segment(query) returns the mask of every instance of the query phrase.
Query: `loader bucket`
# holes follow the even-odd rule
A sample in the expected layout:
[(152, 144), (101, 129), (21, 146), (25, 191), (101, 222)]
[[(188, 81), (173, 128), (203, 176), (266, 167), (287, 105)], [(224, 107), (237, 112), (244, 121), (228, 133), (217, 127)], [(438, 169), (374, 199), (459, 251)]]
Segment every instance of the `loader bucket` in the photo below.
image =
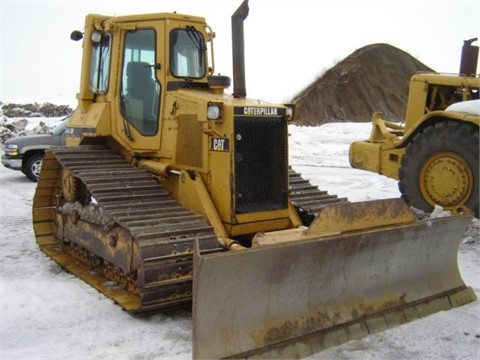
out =
[(466, 287), (459, 273), (457, 262), (458, 242), (472, 219), (466, 216), (418, 221), (349, 232), (343, 234), (282, 243), (239, 251), (202, 255), (196, 252), (194, 256), (193, 319), (193, 355), (194, 359), (229, 358), (301, 358), (350, 340), (360, 338), (442, 310), (446, 310), (475, 300), (476, 296), (471, 288)]

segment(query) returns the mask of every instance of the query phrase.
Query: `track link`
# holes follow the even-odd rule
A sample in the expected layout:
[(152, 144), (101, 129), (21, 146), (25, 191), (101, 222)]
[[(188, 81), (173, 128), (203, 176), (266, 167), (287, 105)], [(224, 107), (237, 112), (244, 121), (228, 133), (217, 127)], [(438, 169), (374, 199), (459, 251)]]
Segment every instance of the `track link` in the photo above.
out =
[(321, 209), (327, 205), (342, 202), (348, 202), (347, 198), (341, 198), (336, 195), (330, 194), (326, 191), (318, 189), (318, 186), (312, 185), (309, 180), (304, 179), (300, 173), (298, 173), (290, 167), (289, 172), (289, 192), (291, 201), (295, 206), (299, 207), (313, 215), (317, 215)]

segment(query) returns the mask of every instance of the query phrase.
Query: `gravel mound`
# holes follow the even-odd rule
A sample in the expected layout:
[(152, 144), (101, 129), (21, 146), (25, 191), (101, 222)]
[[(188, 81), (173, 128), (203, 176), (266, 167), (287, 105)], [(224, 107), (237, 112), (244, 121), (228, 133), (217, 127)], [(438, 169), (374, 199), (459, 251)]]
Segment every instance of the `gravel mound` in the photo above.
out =
[(298, 124), (315, 126), (331, 122), (369, 122), (374, 112), (381, 111), (385, 118), (392, 120), (402, 120), (404, 116), (408, 93), (408, 84), (411, 76), (420, 71), (434, 71), (407, 53), (389, 44), (380, 43), (366, 46), (357, 50), (333, 67), (295, 96), (292, 100), (297, 106)]

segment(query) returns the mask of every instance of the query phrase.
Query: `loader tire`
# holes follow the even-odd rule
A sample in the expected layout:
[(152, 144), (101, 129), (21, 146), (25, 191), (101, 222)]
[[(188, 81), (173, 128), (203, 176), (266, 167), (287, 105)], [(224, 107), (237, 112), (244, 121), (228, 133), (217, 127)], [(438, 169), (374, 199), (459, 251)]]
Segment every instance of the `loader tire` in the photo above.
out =
[(435, 124), (424, 129), (414, 136), (413, 140), (407, 145), (406, 152), (402, 159), (399, 174), (399, 188), (402, 197), (410, 206), (429, 212), (438, 204), (447, 210), (455, 210), (463, 205), (472, 210), (477, 218), (479, 217), (479, 127), (471, 124), (448, 121), (443, 121)]

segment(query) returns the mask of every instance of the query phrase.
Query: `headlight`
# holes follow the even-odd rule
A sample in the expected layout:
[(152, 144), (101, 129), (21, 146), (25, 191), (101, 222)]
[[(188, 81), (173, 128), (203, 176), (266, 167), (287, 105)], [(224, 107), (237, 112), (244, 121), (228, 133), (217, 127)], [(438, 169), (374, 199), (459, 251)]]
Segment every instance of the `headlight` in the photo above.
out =
[(296, 114), (295, 113), (295, 104), (284, 104), (286, 107), (286, 117), (287, 121), (293, 121)]
[(101, 33), (97, 31), (93, 31), (91, 34), (91, 40), (92, 42), (97, 44), (101, 42), (102, 38), (102, 34)]
[(293, 110), (292, 108), (288, 108), (287, 107), (286, 112), (287, 119), (291, 119), (293, 116)]
[(221, 109), (219, 105), (217, 104), (209, 104), (207, 108), (207, 118), (210, 120), (216, 120), (220, 119), (221, 111)]
[(17, 156), (18, 154), (18, 146), (15, 144), (8, 144), (4, 146), (5, 152), (5, 154), (11, 156)]

